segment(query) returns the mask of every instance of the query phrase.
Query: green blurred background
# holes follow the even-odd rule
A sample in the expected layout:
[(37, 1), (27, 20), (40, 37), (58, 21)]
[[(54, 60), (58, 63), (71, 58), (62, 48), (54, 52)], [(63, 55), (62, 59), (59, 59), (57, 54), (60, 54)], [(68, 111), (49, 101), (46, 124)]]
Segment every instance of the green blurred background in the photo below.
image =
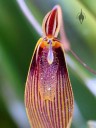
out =
[[(63, 11), (63, 15), (65, 27), (65, 30), (67, 37), (70, 42), (72, 48), (80, 58), (96, 71), (96, 0), (39, 0), (0, 0), (0, 128), (30, 128), (26, 114), (24, 104), (24, 91), (27, 74), (30, 62), (34, 48), (38, 40), (42, 34), (41, 26), (43, 18), (49, 10), (51, 10), (53, 6), (57, 4), (61, 5)], [(73, 118), (72, 128), (88, 128), (88, 120), (96, 120), (96, 75), (94, 75), (88, 71), (78, 63), (76, 59), (70, 54), (66, 52), (66, 60), (68, 64), (68, 68), (71, 81), (74, 94), (75, 101), (74, 120)], [(81, 25), (78, 19), (78, 15), (80, 12), (82, 8), (85, 17), (84, 21)]]

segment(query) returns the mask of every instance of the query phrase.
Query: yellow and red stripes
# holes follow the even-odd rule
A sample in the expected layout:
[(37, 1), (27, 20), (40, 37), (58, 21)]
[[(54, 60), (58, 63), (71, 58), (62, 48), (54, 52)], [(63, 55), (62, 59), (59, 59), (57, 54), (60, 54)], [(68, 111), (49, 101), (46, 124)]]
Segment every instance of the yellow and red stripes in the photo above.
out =
[[(38, 53), (38, 58), (37, 63), (35, 58), (36, 56), (36, 52), (35, 52), (30, 69), (29, 70), (29, 71), (26, 84), (25, 98), (25, 102), (27, 111), (31, 126), (34, 128), (67, 128), (71, 119), (72, 119), (73, 107), (73, 95), (71, 86), (67, 70), (63, 51), (61, 47), (54, 48), (55, 53), (56, 51), (56, 56), (58, 59), (58, 70), (57, 70), (55, 78), (57, 82), (56, 81), (56, 86), (54, 87), (55, 91), (54, 100), (52, 100), (42, 99), (39, 88), (40, 88), (39, 74), (40, 68), (39, 61), (41, 56), (44, 49), (40, 47)], [(51, 92), (50, 93), (51, 95)]]
[[(56, 38), (59, 32), (60, 28), (61, 14), (61, 10), (60, 6), (57, 5), (48, 13), (44, 19), (42, 27), (43, 27), (43, 32), (45, 37), (40, 39), (37, 43), (30, 65), (26, 83), (25, 92), (25, 104), (28, 117), (32, 128), (70, 128), (71, 121), (72, 119), (74, 103), (73, 100), (73, 93), (68, 73), (63, 50), (60, 42)], [(51, 52), (53, 56), (52, 62), (48, 64), (48, 58), (47, 60), (48, 52)], [(50, 48), (51, 45), (51, 50)]]

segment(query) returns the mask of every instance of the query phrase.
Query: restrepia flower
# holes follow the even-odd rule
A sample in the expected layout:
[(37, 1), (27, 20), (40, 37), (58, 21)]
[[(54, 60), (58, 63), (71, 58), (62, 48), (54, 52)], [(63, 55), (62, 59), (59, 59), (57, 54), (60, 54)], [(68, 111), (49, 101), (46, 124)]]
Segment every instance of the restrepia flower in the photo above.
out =
[(58, 34), (60, 30), (61, 20), (62, 16), (61, 9), (59, 5), (56, 5), (45, 17), (42, 25), (44, 37), (40, 38), (37, 44), (33, 54), (28, 73), (25, 90), (25, 104), (28, 117), (30, 124), (32, 128), (70, 128), (71, 123), (72, 119), (74, 103), (72, 89), (70, 81), (66, 64), (64, 54), (64, 47), (63, 49), (62, 44), (57, 38)]

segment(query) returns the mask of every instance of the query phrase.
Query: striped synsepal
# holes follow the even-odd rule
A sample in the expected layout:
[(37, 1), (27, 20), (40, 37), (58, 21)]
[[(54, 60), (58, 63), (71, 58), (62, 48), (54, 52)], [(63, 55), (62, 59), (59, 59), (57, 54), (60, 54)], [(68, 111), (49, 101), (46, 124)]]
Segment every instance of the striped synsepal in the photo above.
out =
[(59, 5), (56, 5), (45, 17), (43, 21), (42, 27), (44, 35), (45, 36), (50, 36), (57, 37), (58, 34), (60, 29), (61, 19), (61, 9)]
[[(72, 89), (69, 78), (63, 51), (61, 46), (60, 42), (56, 41), (53, 47), (54, 60), (52, 64), (50, 66), (48, 63), (46, 58), (47, 58), (48, 51), (47, 44), (43, 39), (38, 40), (38, 44), (33, 56), (30, 66), (27, 78), (26, 86), (25, 91), (25, 101), (26, 109), (29, 119), (30, 123), (32, 128), (70, 128), (71, 120), (72, 120), (73, 108), (73, 94)], [(36, 52), (37, 50), (38, 48), (38, 53)], [(37, 60), (36, 58), (37, 55)]]

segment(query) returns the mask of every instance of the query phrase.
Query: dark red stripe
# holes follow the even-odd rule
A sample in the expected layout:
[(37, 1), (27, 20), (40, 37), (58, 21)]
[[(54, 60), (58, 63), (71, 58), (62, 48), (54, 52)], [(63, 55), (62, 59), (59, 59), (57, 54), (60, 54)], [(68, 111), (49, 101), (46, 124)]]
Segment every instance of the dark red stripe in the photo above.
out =
[[(60, 109), (62, 110), (60, 112), (61, 112), (61, 123), (62, 123), (62, 128), (63, 128), (64, 125), (64, 123), (63, 124), (64, 120), (63, 120), (63, 109), (62, 109), (62, 102), (63, 100), (62, 100), (62, 90), (64, 85), (61, 85), (61, 81), (62, 80), (60, 76), (60, 72), (58, 73), (59, 80), (58, 81), (59, 81), (59, 83), (58, 86), (60, 86), (60, 104), (61, 104), (61, 108)], [(59, 70), (60, 71), (60, 69)], [(60, 68), (60, 67), (59, 67)], [(63, 83), (62, 83), (63, 84)]]
[[(57, 9), (54, 9), (51, 13), (48, 26), (47, 25), (48, 29), (48, 33), (46, 34), (51, 35), (55, 35), (53, 33), (54, 23), (56, 19), (55, 19), (57, 11)], [(55, 29), (56, 31), (56, 28)]]
[(51, 14), (50, 12), (45, 22), (45, 27), (44, 25), (46, 36), (48, 35), (47, 28), (48, 26), (49, 28), (48, 24), (48, 20)]

